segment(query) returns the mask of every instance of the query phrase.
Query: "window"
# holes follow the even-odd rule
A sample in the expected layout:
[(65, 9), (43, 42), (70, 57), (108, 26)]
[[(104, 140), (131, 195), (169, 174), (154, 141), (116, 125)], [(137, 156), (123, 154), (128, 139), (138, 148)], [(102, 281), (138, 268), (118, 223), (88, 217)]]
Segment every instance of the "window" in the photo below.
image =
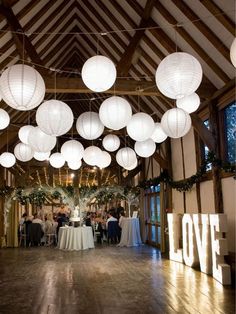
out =
[[(205, 145), (204, 146), (204, 160), (206, 160), (209, 152), (209, 148)], [(210, 125), (209, 120), (205, 120), (204, 123), (204, 124), (207, 128), (208, 130), (210, 129)], [(206, 167), (206, 171), (208, 171), (212, 169), (212, 164), (208, 164)]]
[(145, 215), (147, 223), (147, 231), (148, 243), (150, 244), (161, 248), (161, 241), (162, 233), (161, 235), (163, 220), (162, 222), (161, 214), (161, 210), (160, 189), (160, 185), (154, 185), (149, 188), (149, 189), (145, 191)]
[(231, 163), (235, 163), (236, 161), (236, 102), (234, 102), (228, 106), (224, 109), (225, 123), (225, 129), (226, 147), (226, 156), (227, 160)]

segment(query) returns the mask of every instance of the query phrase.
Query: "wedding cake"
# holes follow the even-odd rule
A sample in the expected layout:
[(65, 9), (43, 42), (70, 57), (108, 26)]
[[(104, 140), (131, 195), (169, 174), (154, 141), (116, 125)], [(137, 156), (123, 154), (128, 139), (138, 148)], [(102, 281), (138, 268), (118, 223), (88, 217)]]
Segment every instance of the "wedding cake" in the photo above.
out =
[(75, 208), (71, 210), (70, 215), (69, 221), (73, 222), (77, 222), (80, 221), (79, 212), (77, 207), (75, 207)]

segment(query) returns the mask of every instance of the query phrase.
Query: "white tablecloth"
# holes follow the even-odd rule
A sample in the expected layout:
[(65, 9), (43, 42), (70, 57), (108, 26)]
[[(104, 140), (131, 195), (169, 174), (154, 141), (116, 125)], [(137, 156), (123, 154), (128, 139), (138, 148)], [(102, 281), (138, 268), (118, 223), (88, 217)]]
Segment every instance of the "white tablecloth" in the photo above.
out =
[(134, 246), (138, 246), (142, 244), (140, 233), (140, 231), (139, 218), (124, 218), (122, 221), (121, 227), (122, 227), (121, 239), (119, 245), (120, 246), (125, 246), (129, 247)]
[(59, 249), (68, 250), (82, 250), (92, 248), (94, 248), (94, 243), (93, 238), (92, 227), (76, 227), (78, 228), (70, 227), (62, 227), (59, 229), (58, 240), (58, 247)]

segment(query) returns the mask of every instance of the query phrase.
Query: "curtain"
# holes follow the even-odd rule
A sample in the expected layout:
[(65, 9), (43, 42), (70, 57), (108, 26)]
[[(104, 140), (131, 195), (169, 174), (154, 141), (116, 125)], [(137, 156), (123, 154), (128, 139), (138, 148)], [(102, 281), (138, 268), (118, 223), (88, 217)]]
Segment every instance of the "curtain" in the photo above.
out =
[(15, 200), (14, 202), (13, 200), (11, 208), (8, 214), (8, 218), (7, 235), (7, 247), (18, 247), (18, 231), (19, 217), (18, 204)]

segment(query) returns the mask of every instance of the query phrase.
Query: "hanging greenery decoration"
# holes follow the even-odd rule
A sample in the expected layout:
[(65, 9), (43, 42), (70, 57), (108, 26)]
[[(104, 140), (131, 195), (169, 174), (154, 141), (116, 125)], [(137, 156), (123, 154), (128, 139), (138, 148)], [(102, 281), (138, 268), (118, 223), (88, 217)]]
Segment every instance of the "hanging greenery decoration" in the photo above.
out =
[[(139, 187), (146, 189), (150, 188), (151, 186), (155, 186), (160, 184), (161, 182), (168, 183), (172, 188), (177, 190), (180, 192), (185, 192), (191, 190), (194, 184), (201, 181), (203, 177), (207, 170), (207, 165), (211, 165), (214, 167), (218, 166), (219, 167), (226, 172), (235, 173), (235, 166), (227, 162), (223, 162), (222, 160), (216, 158), (215, 154), (211, 152), (209, 152), (207, 157), (195, 174), (188, 178), (182, 180), (176, 181), (173, 180), (169, 175), (167, 170), (162, 171), (160, 175), (160, 176), (147, 180), (144, 181), (139, 184)], [(235, 180), (235, 175), (234, 178)]]

